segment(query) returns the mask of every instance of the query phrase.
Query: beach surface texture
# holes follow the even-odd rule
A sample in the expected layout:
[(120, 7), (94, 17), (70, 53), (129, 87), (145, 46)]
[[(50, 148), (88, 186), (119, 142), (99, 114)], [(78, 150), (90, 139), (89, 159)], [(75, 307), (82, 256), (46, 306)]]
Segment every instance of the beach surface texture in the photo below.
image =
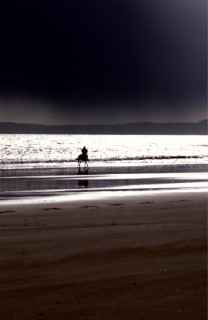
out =
[(197, 320), (207, 320), (207, 192), (183, 192), (133, 195), (129, 194), (100, 198), (92, 197), (87, 200), (53, 201), (5, 205), (1, 204), (0, 211), (0, 318), (4, 320), (31, 320), (35, 319), (66, 320), (104, 320), (109, 319), (118, 320)]

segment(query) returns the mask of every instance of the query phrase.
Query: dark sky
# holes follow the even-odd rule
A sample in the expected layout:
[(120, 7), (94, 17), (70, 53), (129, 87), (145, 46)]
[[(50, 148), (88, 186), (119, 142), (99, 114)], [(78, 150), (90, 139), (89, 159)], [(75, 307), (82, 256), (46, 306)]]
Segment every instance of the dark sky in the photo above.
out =
[(207, 28), (206, 13), (207, 0), (47, 0), (7, 0), (5, 4), (0, 4), (0, 39), (1, 43), (0, 74), (0, 121), (36, 122), (41, 123), (112, 123), (138, 121), (197, 121), (207, 117), (206, 98), (206, 75), (207, 55), (206, 32)]

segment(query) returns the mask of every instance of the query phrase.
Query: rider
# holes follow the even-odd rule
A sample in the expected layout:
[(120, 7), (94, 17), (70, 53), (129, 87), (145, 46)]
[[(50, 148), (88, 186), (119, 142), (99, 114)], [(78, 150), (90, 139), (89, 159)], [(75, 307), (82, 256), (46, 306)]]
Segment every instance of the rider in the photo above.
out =
[(82, 153), (85, 157), (86, 155), (87, 157), (88, 151), (85, 146), (82, 148)]
[(82, 154), (85, 160), (88, 161), (88, 151), (85, 146), (82, 148)]

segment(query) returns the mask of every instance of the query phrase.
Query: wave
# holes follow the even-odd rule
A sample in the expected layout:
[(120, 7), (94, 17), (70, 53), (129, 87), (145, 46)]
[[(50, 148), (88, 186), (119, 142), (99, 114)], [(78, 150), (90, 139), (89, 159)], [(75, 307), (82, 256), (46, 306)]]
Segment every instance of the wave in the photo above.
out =
[[(117, 157), (101, 158), (92, 158), (88, 160), (91, 162), (100, 162), (98, 163), (105, 162), (103, 163), (108, 162), (135, 161), (143, 161), (164, 160), (177, 160), (182, 159), (180, 160), (191, 159), (201, 159), (208, 160), (208, 156), (196, 155), (187, 156), (183, 155), (178, 155), (176, 156), (153, 156), (133, 157), (125, 157), (121, 158)], [(77, 159), (50, 159), (46, 160), (42, 159), (26, 160), (20, 160), (6, 159), (8, 160), (4, 160), (0, 161), (0, 165), (6, 165), (11, 164), (15, 165), (28, 164), (50, 164), (55, 163), (59, 164), (64, 163), (73, 163), (77, 162)]]

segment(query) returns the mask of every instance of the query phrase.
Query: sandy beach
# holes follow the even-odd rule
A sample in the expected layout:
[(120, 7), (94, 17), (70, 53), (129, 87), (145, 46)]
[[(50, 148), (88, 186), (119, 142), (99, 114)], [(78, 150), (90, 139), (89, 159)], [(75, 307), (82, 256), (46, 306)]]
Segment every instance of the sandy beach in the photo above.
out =
[(207, 196), (206, 192), (197, 193), (178, 192), (165, 194), (145, 194), (141, 196), (109, 197), (79, 201), (26, 204), (1, 205), (0, 212), (0, 254), (0, 312), (2, 320), (45, 319), (55, 320), (60, 319), (85, 320), (106, 319), (133, 319), (205, 320), (207, 316), (207, 226)]

